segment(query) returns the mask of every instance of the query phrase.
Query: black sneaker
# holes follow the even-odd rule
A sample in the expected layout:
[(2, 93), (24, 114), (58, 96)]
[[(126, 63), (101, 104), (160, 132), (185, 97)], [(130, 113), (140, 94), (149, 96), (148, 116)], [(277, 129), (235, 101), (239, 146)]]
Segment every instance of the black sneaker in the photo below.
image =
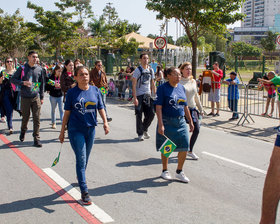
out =
[(206, 115), (208, 116), (214, 116), (214, 113), (210, 112), (210, 113)]
[(92, 201), (91, 200), (88, 192), (85, 192), (81, 194), (81, 200), (84, 206), (85, 205), (91, 205), (92, 203)]
[(25, 138), (25, 132), (21, 132), (19, 138), (20, 141), (23, 142)]
[(107, 122), (111, 122), (112, 120), (112, 118), (108, 117), (107, 118)]
[(42, 145), (40, 141), (38, 140), (34, 140), (34, 146), (37, 147), (42, 147)]

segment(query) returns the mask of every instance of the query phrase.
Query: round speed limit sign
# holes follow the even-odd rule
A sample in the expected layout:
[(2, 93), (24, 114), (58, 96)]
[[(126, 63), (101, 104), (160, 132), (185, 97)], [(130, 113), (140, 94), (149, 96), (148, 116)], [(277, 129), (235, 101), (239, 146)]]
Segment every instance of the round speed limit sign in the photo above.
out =
[(162, 49), (166, 46), (166, 42), (165, 38), (161, 37), (157, 37), (154, 41), (154, 44), (157, 49)]

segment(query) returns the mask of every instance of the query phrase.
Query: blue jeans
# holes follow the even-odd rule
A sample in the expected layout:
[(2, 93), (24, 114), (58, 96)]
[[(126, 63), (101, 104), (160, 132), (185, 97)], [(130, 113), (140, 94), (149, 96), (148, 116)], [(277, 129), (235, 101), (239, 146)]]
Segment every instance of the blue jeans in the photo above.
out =
[(228, 104), (230, 109), (233, 113), (232, 119), (233, 118), (239, 118), (237, 108), (238, 110), (238, 99), (228, 99)]
[(56, 122), (56, 117), (55, 113), (56, 105), (58, 105), (60, 115), (60, 119), (62, 123), (63, 117), (63, 112), (62, 103), (63, 97), (56, 97), (50, 96), (51, 109), (51, 116), (52, 124), (55, 124)]
[(3, 99), (3, 105), (6, 113), (8, 129), (13, 129), (12, 123), (13, 113), (13, 107), (12, 103), (10, 99), (11, 99), (11, 95), (10, 91), (5, 91)]
[(130, 80), (125, 80), (125, 83), (123, 87), (123, 93), (125, 97), (125, 92), (128, 87), (129, 90), (129, 98), (133, 97), (132, 96), (132, 81)]
[(94, 143), (95, 131), (95, 127), (81, 128), (77, 128), (69, 126), (68, 129), (68, 135), (70, 142), (71, 145), (74, 151), (76, 159), (76, 172), (81, 193), (88, 192), (86, 181), (85, 173), (89, 157), (92, 147)]
[(106, 108), (106, 94), (102, 94), (102, 101), (104, 105), (104, 108), (107, 119), (108, 117), (108, 116)]

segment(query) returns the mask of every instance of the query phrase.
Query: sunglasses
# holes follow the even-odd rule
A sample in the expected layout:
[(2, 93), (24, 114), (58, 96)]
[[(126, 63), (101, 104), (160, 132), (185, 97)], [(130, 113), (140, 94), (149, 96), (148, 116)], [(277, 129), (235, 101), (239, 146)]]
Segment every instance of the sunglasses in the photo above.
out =
[(6, 61), (6, 63), (13, 63), (13, 61)]

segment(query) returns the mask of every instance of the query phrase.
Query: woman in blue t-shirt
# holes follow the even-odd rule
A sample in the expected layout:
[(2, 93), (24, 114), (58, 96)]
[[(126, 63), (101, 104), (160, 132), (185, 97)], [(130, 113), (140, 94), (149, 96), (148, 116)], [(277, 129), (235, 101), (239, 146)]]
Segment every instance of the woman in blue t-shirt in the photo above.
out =
[(65, 127), (68, 126), (68, 136), (76, 157), (76, 171), (79, 185), (81, 192), (81, 199), (84, 205), (90, 205), (91, 203), (86, 182), (85, 172), (90, 154), (94, 141), (95, 131), (95, 127), (97, 124), (97, 109), (104, 123), (103, 127), (105, 132), (105, 135), (109, 133), (109, 128), (105, 114), (104, 107), (100, 90), (97, 87), (89, 85), (89, 72), (87, 68), (83, 66), (79, 66), (76, 70), (74, 77), (78, 85), (73, 88), (68, 90), (64, 107), (65, 111), (63, 119), (62, 126), (59, 138), (62, 144), (64, 141)]
[[(178, 164), (176, 172), (176, 178), (181, 181), (186, 183), (190, 180), (187, 178), (182, 170), (189, 148), (189, 141), (188, 128), (184, 117), (185, 115), (189, 123), (190, 132), (192, 132), (194, 128), (193, 124), (187, 104), (185, 89), (180, 83), (181, 75), (180, 70), (174, 67), (167, 69), (166, 72), (168, 82), (165, 83), (158, 87), (157, 94), (157, 98), (155, 102), (156, 108), (156, 112), (158, 120), (158, 124), (156, 138), (156, 146), (158, 151), (166, 139), (165, 136), (166, 136), (173, 142), (178, 146), (174, 151), (178, 153)], [(161, 157), (163, 168), (161, 176), (162, 178), (167, 180), (171, 180), (172, 178), (167, 169), (168, 163), (168, 159), (161, 153)]]

